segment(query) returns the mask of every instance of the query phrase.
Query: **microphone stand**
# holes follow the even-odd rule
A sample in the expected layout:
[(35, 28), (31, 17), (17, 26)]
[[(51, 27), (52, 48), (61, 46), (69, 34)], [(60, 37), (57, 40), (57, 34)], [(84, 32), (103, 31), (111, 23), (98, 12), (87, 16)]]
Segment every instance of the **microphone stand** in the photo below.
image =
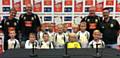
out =
[(35, 50), (34, 45), (35, 47), (34, 41), (32, 44), (32, 54), (30, 54), (30, 57), (37, 57), (39, 55), (35, 54)]
[(94, 58), (101, 58), (101, 53), (100, 55), (98, 45), (100, 45), (100, 44), (96, 44), (96, 55), (94, 55)]
[(68, 54), (67, 44), (66, 42), (64, 47), (65, 51), (64, 49), (65, 53), (63, 56), (63, 58), (70, 58), (70, 56)]
[(120, 50), (117, 55), (118, 56), (120, 56)]
[[(120, 49), (117, 49), (118, 51), (117, 56), (120, 56)], [(120, 48), (120, 46), (118, 47), (119, 48)]]

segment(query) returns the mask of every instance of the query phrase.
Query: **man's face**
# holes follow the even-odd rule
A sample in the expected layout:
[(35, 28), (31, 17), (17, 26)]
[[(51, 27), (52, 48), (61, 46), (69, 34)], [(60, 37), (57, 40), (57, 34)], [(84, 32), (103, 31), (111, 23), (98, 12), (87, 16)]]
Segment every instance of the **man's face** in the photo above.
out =
[(105, 19), (108, 18), (110, 13), (109, 10), (103, 10), (103, 16)]
[(89, 9), (89, 13), (91, 16), (95, 14), (95, 7), (90, 7)]
[(15, 17), (17, 13), (17, 11), (13, 10), (10, 11), (10, 16), (11, 16)]
[(31, 5), (27, 5), (26, 8), (26, 12), (29, 13), (27, 14), (32, 13), (32, 6)]

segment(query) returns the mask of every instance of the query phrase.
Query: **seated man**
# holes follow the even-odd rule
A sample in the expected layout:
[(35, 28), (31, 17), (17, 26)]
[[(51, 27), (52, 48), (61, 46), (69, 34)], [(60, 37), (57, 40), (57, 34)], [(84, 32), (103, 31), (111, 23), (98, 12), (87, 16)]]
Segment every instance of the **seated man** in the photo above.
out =
[(81, 48), (81, 44), (78, 42), (77, 41), (77, 35), (74, 33), (69, 33), (69, 42), (67, 42), (67, 48)]

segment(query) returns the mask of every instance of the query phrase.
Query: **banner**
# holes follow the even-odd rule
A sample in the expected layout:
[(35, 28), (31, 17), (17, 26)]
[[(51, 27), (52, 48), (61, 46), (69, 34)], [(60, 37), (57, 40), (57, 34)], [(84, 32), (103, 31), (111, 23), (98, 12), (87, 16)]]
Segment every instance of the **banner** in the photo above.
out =
[(104, 4), (104, 0), (96, 0), (95, 3), (96, 8), (96, 12), (102, 12)]
[(72, 0), (65, 0), (65, 6), (72, 6)]
[(44, 1), (44, 5), (51, 6), (52, 4), (52, 0), (42, 0)]
[(63, 22), (62, 16), (54, 16), (54, 22), (56, 25), (64, 23)]
[(114, 0), (106, 0), (106, 5), (112, 5), (110, 6), (114, 5)]
[(2, 0), (2, 5), (10, 5), (10, 0)]
[(33, 4), (34, 6), (33, 11), (36, 12), (41, 12), (42, 10), (42, 0), (33, 0)]
[(72, 23), (76, 25), (79, 25), (82, 19), (80, 16), (74, 16), (73, 22)]
[(92, 6), (93, 4), (93, 0), (85, 0), (85, 5), (87, 5)]
[(117, 0), (116, 3), (116, 12), (120, 12), (120, 0)]
[(54, 12), (62, 12), (62, 0), (54, 0)]
[(75, 4), (74, 8), (74, 12), (82, 12), (83, 10), (83, 0), (75, 0), (74, 3)]
[(23, 0), (23, 5), (31, 4), (31, 0)]
[(13, 8), (14, 6), (19, 13), (21, 10), (21, 0), (12, 0), (13, 3), (12, 4)]

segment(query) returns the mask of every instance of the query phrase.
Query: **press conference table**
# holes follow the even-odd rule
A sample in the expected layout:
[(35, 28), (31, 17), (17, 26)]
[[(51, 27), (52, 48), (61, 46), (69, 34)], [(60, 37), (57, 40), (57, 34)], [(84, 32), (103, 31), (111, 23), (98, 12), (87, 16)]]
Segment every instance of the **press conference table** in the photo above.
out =
[[(4, 54), (0, 56), (0, 58), (63, 58), (64, 53), (65, 55), (65, 50), (63, 49), (39, 49), (35, 50), (35, 54), (39, 55), (36, 57), (32, 57), (28, 56), (32, 53), (32, 50), (30, 49), (13, 49), (11, 50), (7, 50), (7, 51), (3, 53)], [(68, 49), (68, 54), (70, 57), (71, 58), (94, 58), (93, 55), (95, 55), (95, 51), (96, 53), (95, 49)], [(120, 58), (120, 55), (118, 55), (119, 53), (117, 50), (113, 49), (99, 49), (99, 51), (102, 55), (102, 57), (100, 58)]]

